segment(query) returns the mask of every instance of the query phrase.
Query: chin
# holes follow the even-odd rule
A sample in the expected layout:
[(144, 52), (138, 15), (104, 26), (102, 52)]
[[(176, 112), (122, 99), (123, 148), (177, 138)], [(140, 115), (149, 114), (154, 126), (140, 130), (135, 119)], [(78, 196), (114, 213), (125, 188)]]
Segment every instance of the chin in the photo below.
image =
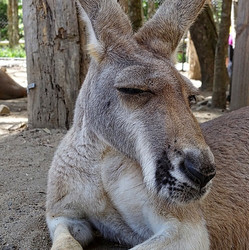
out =
[(189, 203), (199, 201), (205, 199), (205, 198), (208, 194), (211, 188), (213, 182), (209, 182), (205, 187), (201, 188), (185, 183), (180, 183), (173, 186), (169, 186), (161, 187), (161, 188), (158, 192), (158, 196), (162, 199), (173, 205), (178, 205), (183, 206), (189, 204)]

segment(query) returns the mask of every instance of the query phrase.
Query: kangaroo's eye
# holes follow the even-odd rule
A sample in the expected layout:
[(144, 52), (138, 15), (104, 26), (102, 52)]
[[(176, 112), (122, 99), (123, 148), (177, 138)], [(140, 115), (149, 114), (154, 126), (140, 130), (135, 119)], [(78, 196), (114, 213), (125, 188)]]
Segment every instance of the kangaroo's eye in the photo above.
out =
[(125, 94), (134, 95), (140, 94), (145, 92), (149, 92), (150, 91), (145, 91), (140, 89), (132, 88), (117, 88), (118, 91)]
[(197, 100), (195, 95), (190, 95), (188, 98), (190, 106), (194, 105), (195, 103), (196, 105)]

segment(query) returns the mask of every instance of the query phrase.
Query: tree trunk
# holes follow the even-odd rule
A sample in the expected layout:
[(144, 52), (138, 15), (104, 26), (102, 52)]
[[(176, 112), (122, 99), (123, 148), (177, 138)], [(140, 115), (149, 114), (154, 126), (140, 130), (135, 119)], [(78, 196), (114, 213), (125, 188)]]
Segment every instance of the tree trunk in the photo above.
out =
[(212, 91), (213, 87), (214, 63), (215, 55), (215, 51), (217, 40), (217, 33), (215, 23), (214, 23), (212, 11), (209, 5), (206, 6), (190, 29), (191, 37), (194, 43), (199, 60), (201, 69), (202, 83), (201, 90)]
[[(28, 94), (28, 115), (30, 127), (69, 128), (73, 118), (74, 105), (85, 74), (87, 69), (85, 62), (86, 57), (82, 48), (84, 42), (85, 44), (85, 33), (78, 28), (83, 25), (78, 22), (74, 1), (44, 0), (25, 0), (23, 3), (23, 15), (25, 31), (25, 40), (27, 56), (27, 69), (28, 81), (30, 88)], [(31, 85), (31, 83), (35, 83), (35, 87)]]
[(189, 66), (188, 77), (191, 79), (197, 80), (201, 80), (201, 73), (199, 60), (197, 55), (195, 47), (191, 38), (190, 34), (188, 34), (188, 40), (187, 51)]
[(238, 13), (238, 1), (234, 0), (232, 0), (232, 4), (231, 19), (231, 25), (234, 30), (236, 28)]
[(9, 46), (12, 48), (17, 45), (18, 45), (19, 39), (19, 35), (18, 16), (18, 1), (16, 0), (8, 0), (8, 30)]
[(121, 6), (125, 13), (127, 14), (129, 9), (129, 4), (128, 0), (118, 0), (118, 2)]
[(129, 17), (131, 21), (132, 25), (134, 31), (136, 31), (142, 26), (143, 22), (143, 13), (142, 4), (142, 0), (129, 0), (129, 12), (128, 10)]
[(232, 0), (223, 0), (222, 5), (221, 21), (219, 27), (219, 31), (218, 40), (216, 48), (215, 61), (215, 68), (214, 81), (212, 101), (212, 107), (217, 108), (221, 108), (225, 109), (226, 107), (226, 92), (229, 81), (228, 73), (227, 71), (226, 64), (226, 60), (228, 53), (228, 44), (229, 30), (231, 22), (231, 8)]
[(249, 58), (248, 54), (249, 48), (249, 1), (247, 0), (239, 0), (238, 13), (236, 29), (236, 42), (233, 61), (233, 73), (232, 82), (231, 109), (233, 110), (249, 105)]
[(155, 0), (148, 0), (148, 18), (152, 18), (156, 11), (155, 4)]

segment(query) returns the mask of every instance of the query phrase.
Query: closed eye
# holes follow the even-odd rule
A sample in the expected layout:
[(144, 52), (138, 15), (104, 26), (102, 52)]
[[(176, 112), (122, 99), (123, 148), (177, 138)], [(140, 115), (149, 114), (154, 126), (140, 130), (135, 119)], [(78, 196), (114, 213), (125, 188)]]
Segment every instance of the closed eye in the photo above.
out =
[(153, 93), (149, 90), (145, 90), (134, 88), (117, 88), (118, 91), (122, 93), (132, 95), (136, 95), (144, 93), (148, 92), (146, 93)]
[(188, 95), (188, 99), (190, 106), (191, 106), (197, 103), (197, 100), (195, 95), (190, 95), (189, 97)]

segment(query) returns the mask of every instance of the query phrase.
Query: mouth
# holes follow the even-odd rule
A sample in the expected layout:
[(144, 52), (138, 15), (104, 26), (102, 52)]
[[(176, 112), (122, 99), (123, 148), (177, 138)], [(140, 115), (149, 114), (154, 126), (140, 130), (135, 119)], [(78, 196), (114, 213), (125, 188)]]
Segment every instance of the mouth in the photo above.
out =
[(204, 187), (201, 188), (196, 186), (191, 185), (185, 182), (182, 182), (176, 181), (174, 185), (167, 185), (161, 186), (160, 190), (158, 191), (158, 195), (169, 202), (170, 203), (180, 205), (188, 204), (188, 203), (203, 199), (209, 191), (211, 186), (211, 182)]
[(202, 152), (196, 149), (194, 150), (185, 150), (185, 152), (180, 155), (172, 154), (161, 154), (161, 157), (156, 162), (156, 169), (154, 177), (155, 179), (155, 184), (158, 195), (172, 203), (184, 204), (202, 199), (208, 192), (212, 184), (212, 180), (215, 175), (215, 167), (214, 162), (206, 151)]

